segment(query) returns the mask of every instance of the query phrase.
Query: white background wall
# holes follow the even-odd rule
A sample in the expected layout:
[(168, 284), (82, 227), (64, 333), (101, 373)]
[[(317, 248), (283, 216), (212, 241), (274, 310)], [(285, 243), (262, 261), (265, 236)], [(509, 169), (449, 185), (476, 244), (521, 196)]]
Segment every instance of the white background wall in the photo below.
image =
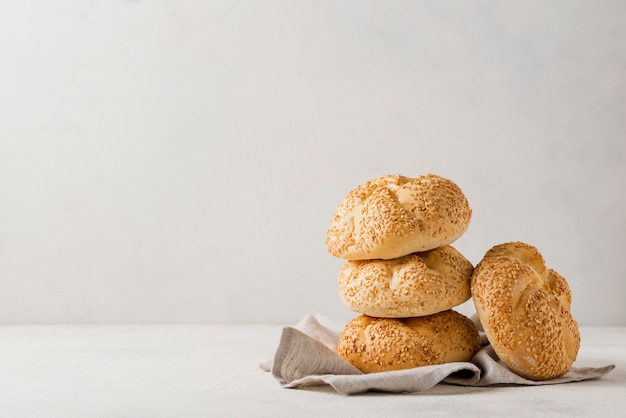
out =
[[(339, 303), (335, 278), (341, 262), (325, 252), (325, 231), (336, 205), (351, 188), (378, 175), (394, 173), (416, 176), (430, 171), (454, 180), (465, 192), (475, 213), (470, 228), (455, 246), (475, 264), (493, 244), (520, 239), (538, 247), (550, 266), (567, 278), (573, 291), (573, 313), (581, 324), (626, 325), (626, 213), (626, 2), (620, 1), (312, 1), (63, 1), (1, 2), (0, 18), (0, 322), (174, 322), (178, 321), (295, 322), (306, 313), (319, 312), (346, 319), (354, 315)], [(471, 314), (471, 304), (459, 309)]]

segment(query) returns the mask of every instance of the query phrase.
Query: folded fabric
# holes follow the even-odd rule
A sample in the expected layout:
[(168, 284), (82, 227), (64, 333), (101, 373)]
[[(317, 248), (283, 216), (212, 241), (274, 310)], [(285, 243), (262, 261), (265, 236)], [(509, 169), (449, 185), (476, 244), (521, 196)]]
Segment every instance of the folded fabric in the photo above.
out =
[(599, 378), (612, 370), (614, 365), (596, 368), (572, 368), (567, 374), (554, 379), (543, 381), (534, 381), (523, 378), (510, 371), (499, 359), (481, 331), (481, 339), (486, 343), (479, 352), (468, 362), (458, 362), (396, 371), (365, 374), (336, 354), (336, 346), (342, 325), (322, 315), (306, 315), (295, 327), (284, 327), (273, 361), (261, 364), (261, 368), (272, 373), (284, 388), (292, 388), (328, 384), (341, 394), (355, 394), (370, 391), (395, 392), (419, 392), (430, 388), (439, 383), (470, 386), (509, 385), (543, 385), (564, 383)]

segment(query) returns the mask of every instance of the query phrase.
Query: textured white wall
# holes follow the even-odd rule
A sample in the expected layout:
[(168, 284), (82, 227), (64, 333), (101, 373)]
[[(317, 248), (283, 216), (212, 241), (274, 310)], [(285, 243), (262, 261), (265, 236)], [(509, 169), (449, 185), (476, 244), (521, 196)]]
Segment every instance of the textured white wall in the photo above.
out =
[[(626, 163), (626, 1), (439, 2), (419, 1), (82, 1), (64, 1), (2, 2), (0, 9), (0, 322), (247, 321), (294, 322), (306, 313), (319, 311), (345, 319), (354, 316), (339, 304), (335, 278), (341, 262), (325, 252), (325, 231), (337, 203), (354, 186), (379, 175), (395, 172), (411, 176), (433, 172), (454, 180), (466, 193), (474, 212), (473, 224), (455, 246), (475, 264), (491, 245), (519, 239), (538, 246), (550, 266), (566, 277), (572, 287), (574, 316), (583, 324), (626, 324), (626, 256)], [(471, 314), (471, 304), (459, 309)]]

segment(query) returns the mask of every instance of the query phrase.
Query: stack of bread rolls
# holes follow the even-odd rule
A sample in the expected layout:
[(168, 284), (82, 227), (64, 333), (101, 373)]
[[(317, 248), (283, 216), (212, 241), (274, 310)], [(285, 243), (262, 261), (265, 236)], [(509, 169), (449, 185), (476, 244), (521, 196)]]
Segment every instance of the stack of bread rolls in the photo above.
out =
[(475, 269), (470, 261), (450, 245), (467, 230), (472, 214), (468, 201), (459, 187), (451, 181), (431, 173), (415, 178), (393, 175), (383, 176), (366, 182), (348, 193), (338, 206), (327, 231), (326, 245), (330, 254), (346, 260), (339, 272), (338, 281), (340, 298), (349, 309), (360, 314), (346, 325), (340, 336), (337, 353), (365, 373), (389, 371), (459, 361), (468, 361), (480, 348), (479, 333), (472, 320), (451, 309), (472, 298), (487, 338), (502, 361), (512, 371), (528, 379), (543, 380), (557, 377), (569, 371), (576, 357), (580, 344), (578, 327), (570, 312), (571, 294), (565, 278), (545, 266), (542, 256), (535, 247), (518, 242), (497, 245), (488, 251)]
[(326, 246), (332, 255), (346, 260), (340, 270), (338, 280), (340, 297), (346, 306), (361, 315), (349, 322), (341, 334), (337, 349), (339, 355), (366, 373), (404, 369), (422, 366), (469, 360), (481, 347), (478, 331), (472, 320), (451, 309), (470, 299), (470, 281), (474, 266), (450, 244), (466, 232), (471, 216), (471, 209), (461, 189), (451, 181), (436, 175), (430, 174), (415, 178), (393, 175), (380, 177), (367, 182), (350, 191), (337, 208), (327, 232)]

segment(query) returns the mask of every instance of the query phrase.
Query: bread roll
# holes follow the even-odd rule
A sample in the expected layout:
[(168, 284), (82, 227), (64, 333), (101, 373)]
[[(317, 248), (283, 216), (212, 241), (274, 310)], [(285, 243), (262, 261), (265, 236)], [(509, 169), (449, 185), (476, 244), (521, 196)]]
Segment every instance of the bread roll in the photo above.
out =
[(569, 371), (577, 355), (580, 344), (580, 336), (577, 324), (570, 313), (571, 295), (569, 287), (565, 279), (556, 272), (546, 268), (543, 258), (535, 247), (519, 242), (497, 245), (488, 251), (473, 273), (471, 287), (475, 307), (486, 334), (495, 351), (508, 368), (522, 377), (534, 380), (545, 380), (560, 376)]
[(452, 308), (470, 299), (470, 280), (473, 269), (473, 265), (455, 249), (451, 246), (444, 246), (426, 252), (413, 254), (389, 260), (346, 261), (340, 270), (338, 278), (340, 298), (347, 307), (356, 312), (375, 317), (400, 318), (429, 315)]
[(477, 328), (470, 319), (452, 310), (450, 310), (423, 317), (401, 319), (375, 318), (363, 315), (356, 317), (346, 325), (340, 336), (337, 351), (340, 356), (365, 373), (389, 371), (468, 360), (480, 349), (480, 341)]
[(466, 231), (471, 217), (471, 209), (461, 189), (451, 181), (436, 175), (430, 174), (414, 178), (410, 178), (398, 175), (389, 175), (380, 177), (367, 182), (350, 191), (337, 208), (327, 231), (326, 243), (329, 252), (337, 257), (349, 260), (380, 259), (391, 259), (417, 252), (422, 252), (452, 243)]

